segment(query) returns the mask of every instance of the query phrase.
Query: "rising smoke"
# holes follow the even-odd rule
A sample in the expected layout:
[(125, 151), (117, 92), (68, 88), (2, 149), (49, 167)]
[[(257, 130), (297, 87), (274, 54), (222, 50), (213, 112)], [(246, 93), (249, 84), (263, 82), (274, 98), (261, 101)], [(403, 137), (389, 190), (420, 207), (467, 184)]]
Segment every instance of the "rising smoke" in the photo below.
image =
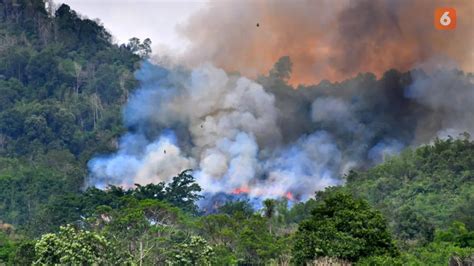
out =
[(367, 167), (380, 162), (408, 146), (427, 142), (438, 136), (455, 135), (462, 132), (474, 132), (474, 92), (473, 77), (454, 70), (441, 70), (432, 75), (419, 71), (400, 73), (394, 70), (386, 72), (378, 81), (373, 74), (363, 74), (340, 83), (322, 82), (316, 85), (294, 89), (287, 81), (291, 73), (291, 63), (288, 57), (282, 57), (268, 74), (255, 81), (238, 75), (231, 75), (207, 63), (191, 70), (181, 68), (167, 69), (145, 61), (136, 75), (142, 85), (131, 98), (125, 109), (125, 124), (131, 130), (121, 138), (119, 150), (116, 154), (96, 158), (90, 161), (91, 184), (102, 186), (109, 184), (131, 186), (135, 183), (143, 184), (167, 181), (178, 172), (190, 168), (205, 192), (245, 193), (253, 197), (276, 197), (288, 195), (303, 200), (327, 186), (343, 184), (343, 175), (351, 169)]
[[(101, 187), (111, 184), (129, 186), (167, 181), (181, 171), (190, 168), (206, 193), (245, 193), (252, 197), (264, 198), (286, 196), (303, 201), (325, 187), (344, 183), (344, 176), (349, 170), (365, 168), (380, 162), (408, 147), (430, 142), (436, 137), (458, 136), (462, 132), (474, 133), (474, 76), (448, 67), (455, 66), (469, 71), (473, 69), (473, 24), (466, 15), (474, 9), (473, 5), (454, 3), (459, 12), (458, 28), (455, 32), (434, 33), (431, 10), (424, 16), (415, 12), (433, 9), (439, 3), (426, 1), (239, 1), (231, 4), (212, 3), (209, 8), (197, 14), (183, 31), (192, 41), (190, 52), (184, 56), (186, 67), (168, 67), (145, 61), (135, 75), (140, 84), (124, 109), (124, 122), (129, 131), (120, 140), (118, 151), (114, 154), (96, 157), (89, 162), (90, 174), (89, 184)], [(300, 82), (312, 82), (318, 85), (290, 85)], [(423, 68), (402, 73), (389, 68), (404, 70)]]
[(125, 123), (132, 131), (121, 139), (118, 154), (94, 159), (89, 163), (93, 177), (92, 181), (95, 185), (116, 184), (130, 186), (136, 183), (146, 183), (166, 181), (176, 173), (188, 168), (195, 169), (194, 175), (207, 192), (230, 192), (240, 190), (252, 196), (262, 196), (277, 197), (293, 190), (299, 194), (306, 195), (329, 185), (338, 185), (341, 181), (333, 177), (341, 175), (342, 158), (341, 153), (329, 134), (323, 131), (319, 131), (303, 136), (290, 144), (285, 143), (278, 123), (280, 110), (275, 107), (275, 96), (267, 91), (259, 84), (247, 78), (236, 76), (229, 76), (222, 70), (206, 64), (190, 71), (175, 70), (170, 71), (146, 62), (136, 76), (141, 82), (141, 87), (130, 100), (125, 110)]
[[(229, 71), (238, 71), (247, 76), (253, 77), (267, 72), (280, 57), (289, 55), (294, 63), (294, 71), (290, 83), (294, 84), (303, 83), (307, 84), (316, 83), (324, 79), (333, 80), (342, 80), (362, 72), (371, 72), (379, 76), (389, 69), (393, 68), (403, 71), (409, 70), (429, 61), (431, 66), (439, 64), (446, 65), (448, 61), (467, 71), (474, 72), (474, 55), (471, 50), (474, 45), (474, 2), (467, 0), (446, 1), (442, 0), (417, 1), (407, 0), (298, 0), (294, 1), (278, 0), (258, 0), (254, 1), (211, 1), (207, 8), (196, 14), (180, 31), (191, 41), (191, 48), (184, 58), (183, 63), (211, 61), (217, 66)], [(434, 8), (448, 6), (456, 8), (458, 16), (458, 24), (455, 31), (437, 31), (433, 25)]]

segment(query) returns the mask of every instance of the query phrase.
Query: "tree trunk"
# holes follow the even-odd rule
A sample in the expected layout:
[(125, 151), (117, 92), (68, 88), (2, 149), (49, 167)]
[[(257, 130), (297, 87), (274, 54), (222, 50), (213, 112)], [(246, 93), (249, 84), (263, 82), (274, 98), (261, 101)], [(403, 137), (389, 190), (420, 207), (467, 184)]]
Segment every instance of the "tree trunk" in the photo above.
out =
[(142, 266), (143, 264), (143, 243), (141, 240), (139, 243), (140, 253), (139, 266)]

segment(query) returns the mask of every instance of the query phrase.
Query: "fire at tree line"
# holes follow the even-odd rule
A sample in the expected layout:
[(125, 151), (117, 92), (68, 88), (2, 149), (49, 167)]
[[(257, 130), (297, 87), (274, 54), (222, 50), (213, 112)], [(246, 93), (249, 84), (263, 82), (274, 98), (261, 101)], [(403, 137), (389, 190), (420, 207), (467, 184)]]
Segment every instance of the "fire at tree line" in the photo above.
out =
[[(65, 4), (53, 13), (46, 9), (43, 1), (28, 0), (8, 1), (0, 2), (0, 264), (13, 265), (93, 264), (106, 265), (321, 265), (328, 263), (342, 265), (473, 265), (474, 257), (474, 144), (468, 133), (432, 141), (417, 147), (409, 147), (377, 164), (376, 159), (343, 176), (344, 185), (327, 188), (312, 195), (309, 200), (302, 202), (293, 199), (293, 193), (262, 201), (260, 207), (242, 191), (207, 195), (189, 170), (178, 172), (171, 181), (124, 188), (112, 185), (103, 190), (92, 187), (84, 188), (88, 174), (87, 163), (95, 155), (115, 152), (117, 138), (127, 130), (122, 123), (121, 110), (139, 83), (133, 74), (150, 52), (150, 42), (133, 39), (126, 45), (112, 44), (110, 35), (102, 26), (91, 20), (82, 18)], [(324, 82), (317, 86), (297, 89), (302, 91), (319, 88), (343, 90), (372, 84), (381, 88), (387, 83), (394, 84), (387, 95), (395, 97), (413, 82), (414, 71), (403, 73), (390, 69), (379, 80), (370, 74), (364, 74), (340, 83)], [(285, 57), (261, 81), (270, 87), (291, 88), (286, 82), (290, 72), (281, 72), (282, 62), (292, 63)], [(473, 90), (472, 74), (451, 71), (443, 74)], [(216, 199), (202, 209), (197, 206), (204, 196)], [(378, 136), (392, 125), (371, 125)], [(398, 129), (403, 140), (411, 139), (410, 131)], [(425, 110), (410, 103), (410, 107), (421, 112)], [(349, 135), (340, 145), (351, 140)]]

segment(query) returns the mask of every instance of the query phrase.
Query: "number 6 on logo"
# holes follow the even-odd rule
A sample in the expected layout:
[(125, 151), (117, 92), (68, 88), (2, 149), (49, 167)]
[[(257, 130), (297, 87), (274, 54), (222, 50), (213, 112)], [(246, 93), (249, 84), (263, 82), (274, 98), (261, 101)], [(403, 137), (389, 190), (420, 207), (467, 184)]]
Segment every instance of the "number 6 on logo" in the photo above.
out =
[(456, 11), (454, 8), (442, 7), (443, 8), (438, 8), (435, 10), (434, 17), (434, 25), (436, 29), (441, 30), (451, 30), (456, 28), (457, 17), (456, 16)]
[(447, 11), (445, 12), (444, 12), (440, 19), (440, 24), (444, 26), (449, 26), (451, 23), (451, 18), (449, 16), (449, 12)]

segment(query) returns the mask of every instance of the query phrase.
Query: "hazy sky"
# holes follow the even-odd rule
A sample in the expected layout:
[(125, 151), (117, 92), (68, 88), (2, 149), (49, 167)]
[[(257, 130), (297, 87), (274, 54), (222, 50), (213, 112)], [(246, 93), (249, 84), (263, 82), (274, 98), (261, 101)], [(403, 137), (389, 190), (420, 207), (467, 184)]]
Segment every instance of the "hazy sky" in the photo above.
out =
[(184, 23), (191, 14), (206, 5), (206, 0), (140, 0), (136, 1), (130, 0), (55, 0), (56, 4), (64, 3), (68, 4), (71, 8), (82, 15), (92, 19), (99, 19), (119, 43), (127, 42), (130, 37), (137, 37), (142, 40), (148, 37), (153, 41), (153, 50), (168, 49), (176, 51), (181, 51), (186, 47), (187, 41), (177, 33), (176, 27)]

